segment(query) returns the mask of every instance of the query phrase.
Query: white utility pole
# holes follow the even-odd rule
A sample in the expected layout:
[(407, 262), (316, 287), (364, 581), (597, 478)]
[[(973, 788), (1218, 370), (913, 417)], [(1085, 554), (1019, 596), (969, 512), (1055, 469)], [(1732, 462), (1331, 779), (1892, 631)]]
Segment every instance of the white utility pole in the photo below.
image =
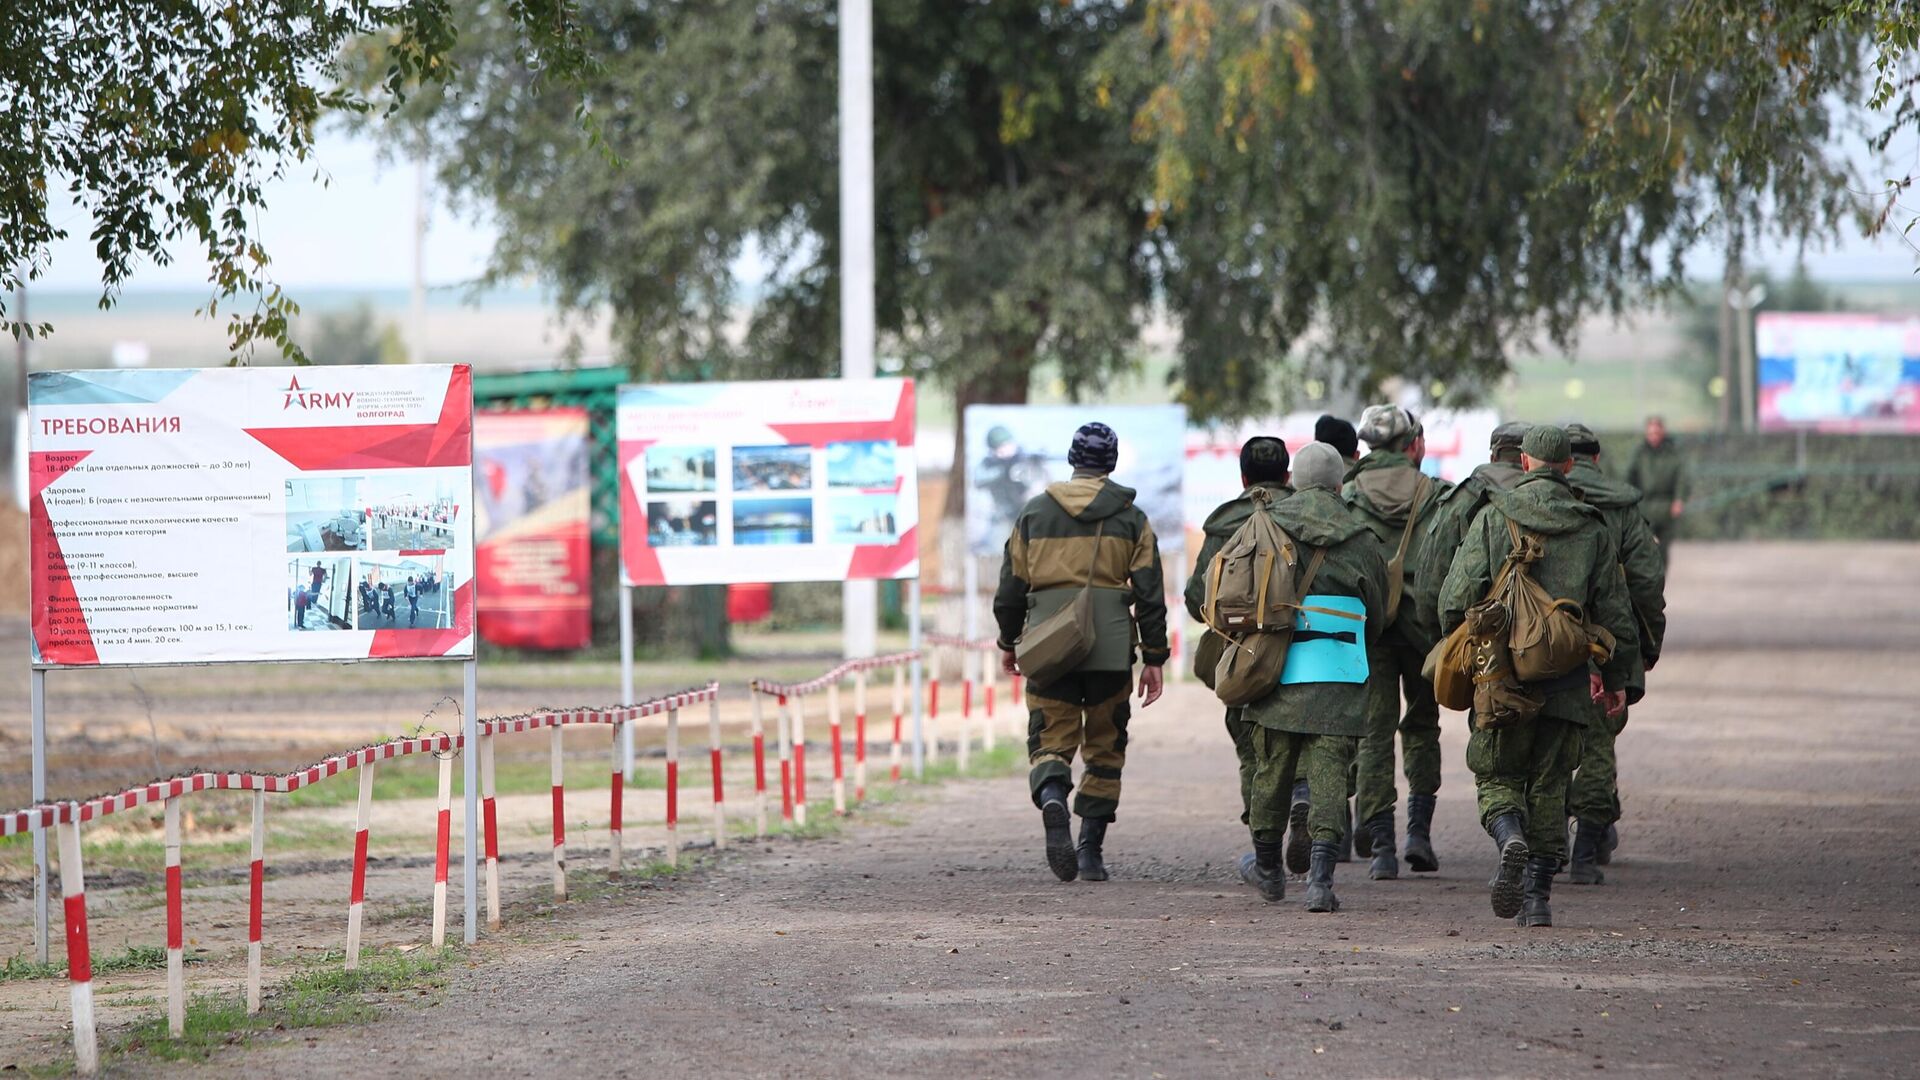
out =
[(408, 361), (417, 364), (426, 362), (426, 296), (424, 264), (424, 252), (428, 221), (427, 188), (427, 161), (423, 148), (415, 158), (415, 194), (413, 241), (413, 270), (410, 301), (410, 314), (408, 340)]
[[(838, 26), (842, 378), (871, 380), (875, 375), (875, 281), (872, 30), (871, 0), (840, 0)], [(843, 646), (847, 658), (870, 656), (877, 651), (878, 591), (874, 581), (850, 581), (843, 584)]]
[(1739, 348), (1740, 430), (1747, 433), (1754, 432), (1756, 425), (1756, 375), (1757, 365), (1754, 342), (1754, 310), (1765, 300), (1767, 293), (1764, 285), (1756, 284), (1750, 287), (1730, 290), (1728, 294), (1729, 303), (1737, 314), (1737, 339)]

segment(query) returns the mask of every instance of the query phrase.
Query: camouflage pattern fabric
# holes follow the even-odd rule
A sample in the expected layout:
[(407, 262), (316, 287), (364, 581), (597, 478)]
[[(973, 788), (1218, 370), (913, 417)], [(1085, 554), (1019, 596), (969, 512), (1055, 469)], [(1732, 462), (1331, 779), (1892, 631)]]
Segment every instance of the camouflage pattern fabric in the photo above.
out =
[(1337, 842), (1346, 826), (1345, 777), (1353, 758), (1358, 740), (1349, 736), (1308, 734), (1255, 726), (1252, 735), (1255, 766), (1251, 782), (1248, 825), (1255, 842), (1280, 842), (1286, 829), (1295, 779), (1306, 778), (1309, 786), (1308, 830), (1313, 841)]
[(1031, 686), (1026, 690), (1030, 708), (1028, 736), (1029, 786), (1037, 808), (1041, 786), (1056, 779), (1073, 788), (1072, 762), (1077, 752), (1084, 758), (1083, 775), (1071, 809), (1082, 817), (1113, 820), (1118, 808), (1128, 735), (1132, 682), (1131, 671), (1082, 671), (1043, 686)]

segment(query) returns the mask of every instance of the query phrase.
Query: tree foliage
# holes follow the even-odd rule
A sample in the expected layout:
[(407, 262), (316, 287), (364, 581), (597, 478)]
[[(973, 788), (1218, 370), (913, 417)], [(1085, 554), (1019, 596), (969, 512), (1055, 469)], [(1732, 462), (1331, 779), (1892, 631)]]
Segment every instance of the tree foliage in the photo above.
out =
[[(386, 44), (377, 81), (394, 100), (413, 84), (443, 77), (458, 27), (448, 0), (265, 0), (221, 4), (190, 0), (13, 0), (0, 24), (0, 110), (10, 135), (0, 154), (0, 315), (15, 285), (46, 271), (50, 246), (67, 235), (66, 224), (50, 216), (50, 193), (64, 187), (95, 222), (91, 237), (103, 270), (101, 306), (110, 306), (143, 261), (167, 265), (180, 245), (198, 246), (212, 267), (207, 314), (226, 308), (230, 348), (238, 355), (264, 339), (299, 359), (288, 321), (299, 309), (275, 280), (256, 218), (269, 183), (313, 166), (315, 128), (330, 110), (367, 110), (366, 97), (340, 85), (337, 61), (344, 46), (372, 34)], [(580, 47), (571, 0), (508, 0), (489, 4), (515, 32), (509, 47), (494, 59), (539, 77), (590, 71), (593, 61)]]

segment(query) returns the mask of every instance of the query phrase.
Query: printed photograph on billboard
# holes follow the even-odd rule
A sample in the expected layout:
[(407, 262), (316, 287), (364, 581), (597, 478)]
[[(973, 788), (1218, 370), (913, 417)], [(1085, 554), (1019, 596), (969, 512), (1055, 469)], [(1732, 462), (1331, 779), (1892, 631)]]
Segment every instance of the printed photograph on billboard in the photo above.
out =
[[(486, 640), (506, 647), (549, 650), (577, 649), (591, 644), (591, 497), (589, 473), (589, 417), (585, 408), (489, 411), (476, 417), (476, 534), (478, 538), (479, 631)], [(705, 461), (704, 475), (710, 486), (713, 473), (711, 457)], [(696, 461), (690, 473), (695, 481), (703, 472)], [(672, 475), (689, 476), (686, 469), (677, 467)]]
[(1767, 312), (1755, 316), (1755, 342), (1757, 357), (1757, 421), (1763, 430), (1803, 428), (1839, 432), (1884, 433), (1920, 432), (1920, 318), (1840, 313), (1799, 313)]

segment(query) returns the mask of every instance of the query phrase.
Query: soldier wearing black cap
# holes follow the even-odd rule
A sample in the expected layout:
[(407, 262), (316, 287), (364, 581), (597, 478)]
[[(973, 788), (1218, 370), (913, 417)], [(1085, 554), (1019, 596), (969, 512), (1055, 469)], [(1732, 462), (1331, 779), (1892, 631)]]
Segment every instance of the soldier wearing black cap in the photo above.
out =
[(1523, 437), (1521, 462), (1527, 477), (1512, 489), (1493, 492), (1489, 506), (1474, 519), (1453, 560), (1440, 596), (1441, 628), (1450, 631), (1464, 620), (1467, 609), (1487, 597), (1518, 542), (1538, 541), (1539, 556), (1526, 564), (1527, 575), (1553, 599), (1578, 604), (1588, 620), (1614, 635), (1615, 649), (1596, 674), (1581, 668), (1562, 677), (1524, 684), (1524, 689), (1542, 702), (1538, 715), (1522, 723), (1498, 727), (1474, 725), (1466, 760), (1474, 774), (1482, 823), (1497, 845), (1499, 864), (1490, 888), (1493, 911), (1500, 918), (1517, 917), (1521, 926), (1552, 926), (1550, 899), (1552, 880), (1567, 852), (1567, 794), (1585, 730), (1605, 711), (1616, 715), (1624, 705), (1624, 689), (1638, 637), (1614, 542), (1596, 509), (1580, 501), (1566, 478), (1574, 464), (1567, 434), (1557, 426), (1537, 425)]
[[(1598, 465), (1601, 448), (1597, 436), (1583, 424), (1570, 424), (1567, 428), (1575, 464), (1568, 480), (1584, 501), (1598, 509), (1617, 546), (1620, 566), (1641, 638), (1625, 686), (1628, 707), (1644, 696), (1647, 671), (1657, 664), (1665, 632), (1665, 562), (1659, 542), (1641, 514), (1641, 493), (1635, 488), (1604, 473)], [(1621, 811), (1618, 791), (1616, 739), (1627, 723), (1628, 709), (1588, 727), (1569, 799), (1569, 810), (1576, 820), (1568, 877), (1572, 884), (1602, 884), (1605, 878), (1600, 866), (1610, 861)]]
[[(1143, 664), (1139, 687), (1143, 707), (1157, 701), (1162, 691), (1162, 668), (1169, 655), (1164, 584), (1155, 531), (1134, 502), (1135, 491), (1108, 478), (1118, 459), (1118, 436), (1105, 424), (1088, 423), (1075, 432), (1068, 459), (1074, 474), (1026, 502), (1008, 539), (993, 607), (1005, 671), (1018, 673), (1014, 649), (1028, 626), (1043, 621), (1088, 591), (1094, 630), (1092, 651), (1072, 672), (1028, 687), (1030, 784), (1034, 805), (1041, 810), (1049, 865), (1059, 879), (1107, 880), (1102, 844), (1117, 811), (1126, 749), (1133, 662)], [(1067, 800), (1073, 788), (1072, 760), (1078, 753), (1085, 765), (1072, 809), (1083, 820), (1078, 845), (1073, 842)]]

